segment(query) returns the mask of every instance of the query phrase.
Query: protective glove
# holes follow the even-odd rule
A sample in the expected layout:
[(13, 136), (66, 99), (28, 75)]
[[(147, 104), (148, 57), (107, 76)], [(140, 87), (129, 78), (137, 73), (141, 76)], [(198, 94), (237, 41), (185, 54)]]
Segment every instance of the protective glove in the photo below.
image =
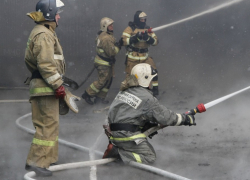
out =
[(121, 46), (119, 42), (115, 42), (115, 44), (114, 45), (120, 49), (121, 49)]
[(138, 40), (143, 40), (143, 37), (142, 32), (137, 32), (136, 36)]
[(152, 45), (155, 41), (155, 39), (150, 36), (148, 36), (148, 40), (147, 38), (146, 43)]
[(65, 101), (67, 105), (70, 109), (71, 110), (75, 113), (78, 113), (79, 111), (78, 107), (76, 103), (76, 101), (80, 101), (81, 99), (80, 97), (73, 95), (66, 87), (65, 92), (66, 96), (64, 97), (64, 101)]
[(139, 36), (139, 32), (135, 35), (131, 36), (129, 40), (129, 44), (134, 44), (138, 42), (139, 40), (137, 37)]
[(123, 46), (123, 38), (120, 38), (120, 40), (118, 42), (120, 46)]
[(143, 36), (142, 39), (145, 41), (149, 40), (149, 36), (150, 37), (147, 32), (146, 30), (143, 34), (142, 32)]
[(187, 126), (187, 125), (191, 126), (195, 125), (194, 126), (196, 125), (194, 116), (190, 114), (190, 115), (183, 114), (185, 118), (184, 123), (183, 121), (183, 125)]
[(120, 50), (122, 45), (123, 47), (123, 39), (121, 37), (120, 40), (117, 42), (115, 42), (115, 46), (117, 46)]
[(57, 99), (62, 98), (60, 99), (64, 99), (65, 95), (66, 97), (65, 88), (62, 86), (58, 87), (55, 91), (55, 95)]
[[(147, 121), (141, 130), (142, 133), (153, 127), (158, 126), (158, 123), (151, 121), (148, 122)], [(151, 140), (153, 136), (159, 133), (156, 131), (154, 132), (148, 136)]]

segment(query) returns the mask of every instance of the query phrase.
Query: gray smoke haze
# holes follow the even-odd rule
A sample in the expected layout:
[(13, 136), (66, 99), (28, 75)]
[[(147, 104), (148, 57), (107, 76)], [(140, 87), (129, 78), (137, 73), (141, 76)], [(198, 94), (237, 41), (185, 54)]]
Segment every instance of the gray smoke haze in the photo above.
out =
[[(210, 14), (155, 32), (160, 42), (158, 46), (150, 48), (150, 55), (155, 60), (159, 73), (160, 102), (171, 110), (181, 113), (195, 107), (200, 103), (206, 103), (228, 94), (249, 86), (250, 72), (250, 44), (249, 1), (246, 0), (240, 3)], [(154, 166), (192, 179), (216, 180), (225, 179), (249, 179), (249, 128), (249, 98), (250, 92), (245, 92), (211, 108), (205, 113), (196, 115), (197, 127), (187, 127), (167, 128), (162, 131), (150, 141), (155, 148), (157, 155), (157, 160)], [(66, 76), (73, 79), (79, 83), (86, 77), (93, 65), (93, 60), (95, 56), (95, 40), (101, 18), (106, 16), (114, 19), (114, 35), (118, 40), (137, 10), (145, 11), (148, 15), (147, 24), (152, 27), (156, 27), (183, 19), (229, 1), (223, 0), (138, 0), (134, 1), (104, 0), (64, 0), (65, 6), (56, 32), (62, 44), (67, 64)], [(24, 54), (28, 37), (35, 23), (25, 15), (27, 13), (35, 10), (36, 1), (26, 0), (2, 0), (0, 7), (0, 78), (0, 87), (24, 87), (23, 81), (30, 75), (24, 64)], [(1, 104), (1, 127), (0, 131), (1, 149), (1, 157), (0, 176), (9, 179), (20, 179), (25, 174), (24, 167), (26, 157), (32, 137), (21, 131), (16, 129), (14, 122), (18, 117), (30, 112), (30, 104)], [(92, 114), (93, 110), (103, 107), (90, 107), (82, 101), (79, 103), (80, 113), (61, 116), (60, 137), (74, 143), (88, 147), (93, 147), (95, 141), (102, 131), (102, 126), (104, 119), (104, 114)], [(112, 165), (97, 167), (97, 177), (102, 180), (109, 179), (164, 179), (152, 174), (127, 167)], [(109, 100), (113, 99), (118, 91), (121, 81), (125, 78), (124, 70), (125, 52), (124, 47), (118, 55), (115, 69), (116, 75), (108, 95)], [(88, 153), (78, 152), (60, 145), (59, 155), (62, 163), (90, 160)], [(89, 167), (81, 170), (61, 172), (56, 174), (57, 179), (71, 176), (75, 179), (89, 179)], [(4, 91), (0, 90), (0, 99), (28, 99), (28, 91)], [(73, 93), (80, 96), (84, 90), (97, 76), (94, 72), (84, 86)], [(97, 150), (104, 151), (109, 141), (104, 136)], [(31, 120), (27, 119), (23, 122), (27, 126), (32, 127)], [(110, 169), (115, 169), (111, 174)]]

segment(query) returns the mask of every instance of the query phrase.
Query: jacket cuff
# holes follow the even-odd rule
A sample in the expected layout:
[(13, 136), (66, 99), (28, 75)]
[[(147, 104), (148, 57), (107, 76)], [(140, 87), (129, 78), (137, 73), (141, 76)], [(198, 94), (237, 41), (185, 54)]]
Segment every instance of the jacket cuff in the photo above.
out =
[(60, 87), (63, 83), (63, 80), (61, 78), (59, 79), (52, 84), (51, 85), (54, 90), (55, 90)]

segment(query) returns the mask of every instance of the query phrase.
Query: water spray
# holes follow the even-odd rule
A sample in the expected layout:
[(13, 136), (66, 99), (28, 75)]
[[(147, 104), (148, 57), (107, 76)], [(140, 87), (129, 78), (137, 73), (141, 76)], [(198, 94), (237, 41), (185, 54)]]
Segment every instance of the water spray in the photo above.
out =
[(174, 25), (187, 21), (191, 20), (204, 15), (215, 12), (221, 9), (228, 7), (237, 3), (239, 3), (245, 0), (236, 0), (232, 1), (225, 3), (222, 4), (213, 8), (191, 16), (175, 22), (164, 25), (154, 28), (152, 28), (148, 29), (148, 32), (151, 33), (161, 30)]
[(222, 97), (208, 103), (204, 104), (199, 104), (196, 108), (191, 110), (185, 113), (188, 114), (194, 115), (198, 112), (199, 113), (205, 112), (208, 109), (226, 100), (230, 98), (247, 90), (250, 89), (250, 86), (249, 86), (245, 88), (235, 92)]

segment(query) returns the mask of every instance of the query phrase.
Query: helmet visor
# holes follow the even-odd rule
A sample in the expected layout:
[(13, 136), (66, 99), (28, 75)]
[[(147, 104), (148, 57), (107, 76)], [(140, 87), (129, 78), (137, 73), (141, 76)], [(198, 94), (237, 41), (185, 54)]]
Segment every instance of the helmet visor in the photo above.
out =
[(56, 14), (62, 13), (63, 11), (63, 9), (61, 8), (59, 8)]

